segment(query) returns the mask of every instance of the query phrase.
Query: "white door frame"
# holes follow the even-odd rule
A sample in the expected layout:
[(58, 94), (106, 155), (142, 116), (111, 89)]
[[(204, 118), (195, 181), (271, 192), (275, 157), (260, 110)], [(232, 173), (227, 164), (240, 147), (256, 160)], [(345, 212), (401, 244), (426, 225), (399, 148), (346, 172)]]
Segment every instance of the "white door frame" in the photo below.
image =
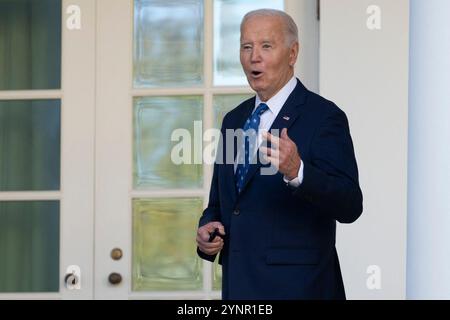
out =
[[(61, 276), (63, 281), (67, 267), (71, 265), (79, 265), (81, 270), (81, 290), (68, 290), (61, 284), (61, 294), (64, 299), (92, 299), (94, 295), (93, 279), (94, 249), (94, 208), (95, 196), (94, 192), (95, 130), (95, 57), (96, 38), (95, 11), (95, 2), (91, 0), (63, 0), (63, 24), (62, 95), (63, 99), (62, 104), (62, 192), (61, 210), (62, 214), (61, 225), (62, 244), (61, 253)], [(79, 5), (81, 16), (81, 29), (68, 30), (66, 22), (71, 16), (66, 11), (72, 5)]]

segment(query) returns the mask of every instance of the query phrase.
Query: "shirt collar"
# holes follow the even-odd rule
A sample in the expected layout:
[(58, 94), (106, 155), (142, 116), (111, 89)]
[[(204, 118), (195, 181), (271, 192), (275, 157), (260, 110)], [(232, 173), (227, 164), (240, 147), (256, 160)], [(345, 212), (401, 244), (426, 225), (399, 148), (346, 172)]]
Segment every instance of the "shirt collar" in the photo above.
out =
[(258, 104), (264, 103), (268, 105), (269, 109), (272, 113), (276, 115), (278, 114), (290, 95), (294, 90), (297, 84), (297, 80), (295, 76), (294, 75), (283, 88), (274, 96), (266, 102), (261, 101), (260, 96), (256, 95), (255, 105), (255, 109), (260, 105)]

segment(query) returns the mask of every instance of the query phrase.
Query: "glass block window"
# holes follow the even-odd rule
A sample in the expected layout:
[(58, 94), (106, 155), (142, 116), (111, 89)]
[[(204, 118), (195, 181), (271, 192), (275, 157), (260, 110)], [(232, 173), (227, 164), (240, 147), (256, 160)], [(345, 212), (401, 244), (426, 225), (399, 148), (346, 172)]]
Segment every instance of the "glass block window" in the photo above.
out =
[(282, 10), (284, 5), (284, 1), (276, 0), (214, 0), (214, 85), (223, 86), (247, 85), (247, 81), (244, 73), (242, 70), (239, 58), (240, 44), (240, 24), (243, 17), (247, 12), (261, 8), (269, 8)]
[(169, 290), (197, 290), (202, 288), (202, 265), (196, 253), (195, 239), (196, 235), (195, 231), (202, 208), (203, 203), (202, 199), (178, 198), (156, 199), (133, 199), (133, 290), (138, 291), (156, 290), (160, 291)]
[(203, 0), (143, 0), (135, 1), (134, 20), (134, 86), (138, 88), (161, 87), (192, 86), (203, 84), (203, 62), (204, 36), (203, 27), (204, 15)]

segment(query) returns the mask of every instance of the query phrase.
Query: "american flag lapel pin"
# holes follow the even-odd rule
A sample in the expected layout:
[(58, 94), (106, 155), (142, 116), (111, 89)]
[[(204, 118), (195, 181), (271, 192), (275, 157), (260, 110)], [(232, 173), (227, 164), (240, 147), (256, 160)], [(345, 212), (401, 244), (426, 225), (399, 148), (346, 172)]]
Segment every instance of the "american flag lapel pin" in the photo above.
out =
[(284, 116), (283, 119), (287, 121), (291, 120), (290, 119), (290, 117), (286, 116)]

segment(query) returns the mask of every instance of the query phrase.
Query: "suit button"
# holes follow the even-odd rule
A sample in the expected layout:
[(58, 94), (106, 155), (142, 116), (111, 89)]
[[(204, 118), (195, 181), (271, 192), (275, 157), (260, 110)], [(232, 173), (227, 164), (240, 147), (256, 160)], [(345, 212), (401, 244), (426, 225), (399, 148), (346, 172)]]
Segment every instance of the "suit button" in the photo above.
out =
[(240, 215), (240, 213), (239, 209), (235, 209), (233, 212), (234, 215), (236, 216)]

